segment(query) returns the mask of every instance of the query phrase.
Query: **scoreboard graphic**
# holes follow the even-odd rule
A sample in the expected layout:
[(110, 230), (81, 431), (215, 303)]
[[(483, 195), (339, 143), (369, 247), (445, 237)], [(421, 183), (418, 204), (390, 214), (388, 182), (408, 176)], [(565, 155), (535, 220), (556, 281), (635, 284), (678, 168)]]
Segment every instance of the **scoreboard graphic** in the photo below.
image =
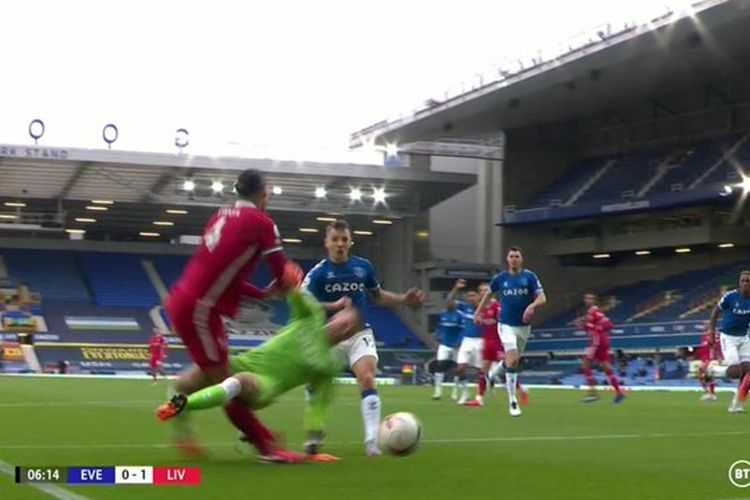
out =
[(70, 485), (172, 485), (176, 486), (185, 485), (195, 486), (201, 484), (201, 469), (196, 467), (164, 467), (142, 466), (110, 466), (104, 467), (94, 466), (59, 467), (55, 466), (15, 466), (15, 483), (58, 483)]

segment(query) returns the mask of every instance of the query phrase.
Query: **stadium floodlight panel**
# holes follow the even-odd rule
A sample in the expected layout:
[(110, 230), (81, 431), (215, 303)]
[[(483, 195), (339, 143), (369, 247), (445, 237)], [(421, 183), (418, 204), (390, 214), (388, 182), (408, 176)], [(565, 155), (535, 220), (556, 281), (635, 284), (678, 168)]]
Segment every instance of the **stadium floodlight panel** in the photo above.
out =
[(153, 221), (153, 225), (160, 226), (174, 226), (174, 222), (168, 221)]
[(675, 248), (675, 253), (682, 254), (690, 253), (692, 251), (691, 248), (685, 247)]
[(213, 181), (211, 187), (212, 191), (215, 193), (219, 193), (223, 191), (224, 187), (223, 183), (220, 181)]
[(601, 253), (597, 254), (594, 254), (593, 257), (595, 259), (604, 259), (609, 258), (612, 256), (608, 253)]
[(94, 211), (108, 211), (108, 207), (104, 206), (92, 205), (90, 205), (85, 207), (87, 210)]
[(386, 150), (386, 155), (390, 157), (393, 156), (397, 156), (398, 154), (399, 149), (397, 144), (393, 143), (389, 143), (386, 145), (385, 152)]
[(362, 197), (362, 193), (360, 189), (358, 188), (352, 188), (350, 191), (349, 196), (352, 202), (353, 201), (360, 201)]
[(26, 203), (20, 202), (4, 202), (4, 205), (7, 207), (18, 208), (22, 208), (27, 206)]
[(185, 180), (183, 184), (183, 189), (187, 191), (193, 191), (195, 188), (195, 182), (191, 180)]
[(0, 219), (10, 220), (14, 220), (18, 218), (16, 215), (10, 214), (0, 214)]
[(325, 187), (316, 187), (314, 193), (316, 199), (325, 198), (327, 194), (327, 191)]
[(75, 220), (76, 222), (89, 223), (93, 223), (97, 222), (97, 219), (93, 218), (81, 217), (76, 217)]
[(275, 195), (280, 195), (283, 193), (283, 189), (281, 186), (275, 185), (272, 189), (272, 193)]
[(142, 231), (138, 233), (140, 236), (149, 237), (159, 237), (161, 233), (145, 231)]
[(180, 215), (184, 215), (188, 214), (188, 211), (183, 209), (168, 209), (164, 211), (169, 214)]
[(95, 199), (96, 200), (91, 200), (91, 203), (95, 204), (108, 205), (113, 205), (114, 203), (114, 201), (113, 200), (109, 200)]
[(337, 219), (335, 217), (321, 216), (320, 217), (316, 217), (316, 220), (322, 222), (335, 222)]
[(385, 188), (373, 188), (373, 192), (372, 196), (375, 204), (384, 203), (386, 199), (387, 195), (385, 191)]
[(295, 243), (295, 244), (303, 242), (302, 241), (302, 240), (298, 238), (283, 238), (282, 241), (286, 243)]
[(642, 256), (650, 255), (652, 251), (648, 250), (637, 250), (639, 251), (635, 251), (635, 255)]
[(70, 229), (65, 229), (65, 233), (66, 232), (69, 234), (83, 234), (87, 231), (83, 229), (76, 229), (72, 228)]
[(734, 243), (728, 242), (726, 243), (722, 243), (717, 246), (720, 248), (732, 248), (735, 246)]
[(392, 220), (384, 219), (374, 219), (371, 221), (375, 224), (382, 225), (392, 225), (393, 223), (393, 221)]
[(372, 231), (364, 230), (357, 230), (353, 231), (353, 234), (360, 235), (364, 235), (366, 236), (373, 235), (373, 233)]

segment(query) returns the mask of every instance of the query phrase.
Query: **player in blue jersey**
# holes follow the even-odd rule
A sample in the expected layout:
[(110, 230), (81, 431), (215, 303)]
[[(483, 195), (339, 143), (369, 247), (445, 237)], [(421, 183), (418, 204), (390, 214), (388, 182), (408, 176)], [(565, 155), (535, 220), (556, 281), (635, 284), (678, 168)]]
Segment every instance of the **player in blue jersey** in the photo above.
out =
[[(750, 339), (748, 335), (748, 328), (750, 324), (750, 271), (741, 271), (739, 278), (739, 287), (724, 294), (721, 298), (712, 312), (709, 322), (708, 331), (715, 335), (718, 318), (721, 316), (720, 334), (719, 338), (724, 360), (723, 364), (719, 365), (715, 363), (709, 364), (706, 372), (710, 375), (716, 377), (726, 377), (737, 379), (750, 376)], [(737, 393), (728, 410), (733, 413), (743, 412), (740, 401), (746, 397), (747, 391), (740, 383), (739, 398)]]
[(474, 366), (477, 370), (481, 370), (482, 364), (482, 352), (484, 344), (481, 327), (474, 323), (474, 315), (481, 298), (476, 290), (470, 290), (465, 293), (465, 301), (458, 301), (457, 296), (468, 285), (464, 279), (458, 279), (447, 298), (446, 308), (450, 311), (457, 311), (462, 317), (462, 325), (461, 334), (462, 338), (457, 357), (458, 366), (457, 371), (458, 383), (460, 392), (457, 404), (464, 405), (468, 400), (468, 390), (466, 376), (466, 371), (469, 365)]
[[(378, 305), (394, 308), (400, 306), (419, 307), (424, 301), (424, 293), (415, 287), (402, 294), (382, 290), (372, 264), (366, 259), (349, 254), (353, 243), (348, 223), (342, 219), (327, 225), (325, 239), (326, 257), (307, 273), (302, 287), (320, 301), (330, 315), (350, 304), (359, 310), (364, 320), (359, 332), (336, 347), (343, 363), (347, 363), (357, 380), (361, 393), (361, 408), (364, 425), (366, 454), (370, 456), (380, 456), (377, 439), (381, 415), (381, 402), (375, 386), (375, 380), (378, 358), (373, 331), (366, 322), (367, 304), (371, 301)], [(321, 431), (309, 435), (306, 444), (308, 450), (316, 451), (323, 437)]]
[[(493, 379), (502, 369), (506, 370), (506, 383), (509, 399), (509, 411), (512, 416), (521, 416), (521, 411), (517, 398), (516, 389), (517, 375), (520, 358), (530, 336), (530, 323), (537, 307), (546, 304), (546, 296), (539, 278), (530, 270), (523, 268), (523, 259), (522, 250), (518, 247), (510, 247), (506, 256), (508, 269), (497, 274), (491, 280), (490, 291), (482, 296), (478, 309), (480, 311), (488, 304), (493, 294), (498, 296), (501, 304), (500, 320), (498, 324), (500, 336), (505, 352), (505, 358), (489, 376)], [(475, 314), (476, 324), (481, 322), (481, 315)]]
[[(436, 334), (439, 344), (436, 357), (436, 370), (434, 378), (435, 387), (433, 397), (434, 400), (439, 400), (442, 393), (442, 385), (444, 377), (449, 365), (449, 361), (457, 362), (457, 352), (462, 340), (462, 317), (458, 311), (454, 311), (444, 310), (440, 315), (436, 330)], [(458, 377), (454, 375), (454, 387), (451, 399), (456, 400), (458, 395)]]

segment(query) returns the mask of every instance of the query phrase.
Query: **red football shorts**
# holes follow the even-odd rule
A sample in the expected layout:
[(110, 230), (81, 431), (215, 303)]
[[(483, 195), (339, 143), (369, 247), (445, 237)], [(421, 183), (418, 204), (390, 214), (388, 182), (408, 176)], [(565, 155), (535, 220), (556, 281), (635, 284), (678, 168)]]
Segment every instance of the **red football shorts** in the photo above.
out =
[(591, 346), (587, 347), (587, 352), (585, 356), (593, 361), (600, 362), (611, 362), (611, 347), (609, 343), (604, 343), (595, 348)]
[(504, 350), (500, 341), (499, 337), (495, 336), (491, 340), (486, 338), (484, 340), (482, 354), (482, 358), (484, 361), (495, 362), (501, 361), (504, 357)]
[(174, 329), (182, 340), (194, 362), (203, 369), (227, 364), (228, 357), (227, 338), (221, 316), (215, 309), (207, 306), (201, 301), (190, 297), (183, 297), (173, 293), (170, 297), (167, 306), (167, 312)]

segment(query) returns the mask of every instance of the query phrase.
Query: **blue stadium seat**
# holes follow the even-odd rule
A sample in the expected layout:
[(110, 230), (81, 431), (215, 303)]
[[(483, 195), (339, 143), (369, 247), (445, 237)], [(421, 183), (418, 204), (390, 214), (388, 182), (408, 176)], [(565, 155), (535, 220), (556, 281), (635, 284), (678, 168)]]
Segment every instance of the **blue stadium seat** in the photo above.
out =
[(44, 303), (67, 303), (90, 304), (92, 300), (79, 268), (74, 252), (15, 249), (0, 249), (0, 254), (4, 259), (10, 276), (26, 283), (31, 292), (39, 292)]

